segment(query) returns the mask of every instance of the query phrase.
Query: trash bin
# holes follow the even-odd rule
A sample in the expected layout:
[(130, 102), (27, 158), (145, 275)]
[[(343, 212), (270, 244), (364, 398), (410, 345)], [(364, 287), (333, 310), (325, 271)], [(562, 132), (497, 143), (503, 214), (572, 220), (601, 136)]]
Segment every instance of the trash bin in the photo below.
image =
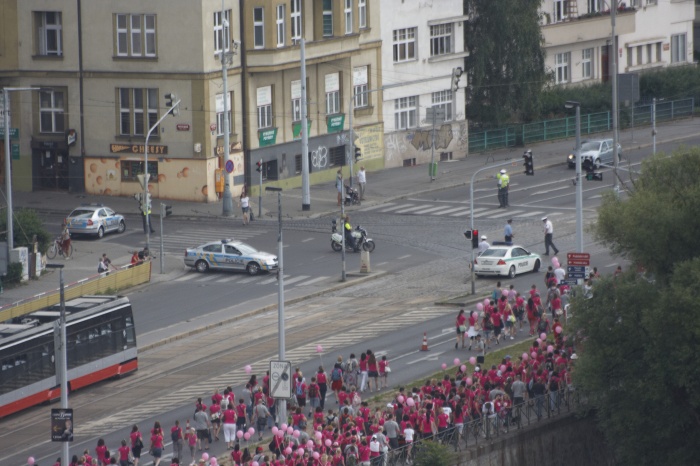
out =
[(431, 178), (435, 178), (437, 174), (437, 172), (438, 162), (433, 162), (429, 163), (429, 175)]

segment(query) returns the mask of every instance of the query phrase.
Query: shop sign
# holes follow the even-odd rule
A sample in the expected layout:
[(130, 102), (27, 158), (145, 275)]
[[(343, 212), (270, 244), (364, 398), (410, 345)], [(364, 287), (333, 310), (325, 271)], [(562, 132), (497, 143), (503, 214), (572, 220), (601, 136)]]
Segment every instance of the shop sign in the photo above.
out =
[[(114, 143), (110, 145), (110, 153), (120, 153), (143, 154), (145, 153), (145, 144), (122, 144)], [(148, 154), (159, 155), (168, 155), (168, 146), (164, 145), (148, 145)]]
[[(301, 139), (301, 129), (302, 127), (301, 122), (295, 122), (297, 123), (293, 123), (293, 137), (296, 141), (296, 139)], [(307, 120), (307, 135), (311, 134), (310, 133), (311, 125), (311, 120)]]
[(336, 115), (327, 117), (327, 133), (333, 133), (342, 131), (344, 127), (344, 119), (345, 115), (343, 114)]
[(276, 143), (277, 128), (273, 128), (271, 129), (259, 131), (259, 146), (262, 147), (273, 145)]

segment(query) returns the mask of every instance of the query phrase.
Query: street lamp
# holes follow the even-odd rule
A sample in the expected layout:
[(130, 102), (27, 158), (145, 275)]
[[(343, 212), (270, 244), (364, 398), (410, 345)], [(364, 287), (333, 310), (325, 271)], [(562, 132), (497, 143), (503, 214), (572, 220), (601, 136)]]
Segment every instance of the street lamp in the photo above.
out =
[(576, 141), (575, 150), (575, 162), (576, 176), (575, 180), (576, 190), (576, 217), (577, 229), (576, 233), (577, 251), (583, 253), (583, 216), (582, 212), (583, 208), (582, 203), (582, 186), (581, 167), (582, 163), (581, 158), (581, 142), (580, 131), (581, 127), (580, 108), (580, 102), (574, 101), (566, 101), (565, 106), (568, 109), (575, 108), (575, 137)]
[[(54, 323), (54, 331), (58, 330), (59, 336), (58, 340), (60, 347), (60, 351), (55, 351), (59, 356), (56, 360), (56, 374), (60, 380), (61, 400), (61, 409), (68, 409), (68, 399), (67, 348), (66, 325), (65, 300), (63, 270), (64, 264), (46, 264), (46, 268), (55, 269), (59, 269), (60, 309), (60, 318), (58, 323)], [(62, 464), (69, 465), (69, 442), (62, 442)]]
[[(282, 207), (281, 200), (282, 188), (267, 186), (264, 190), (269, 191), (277, 192), (278, 196), (278, 289), (278, 354), (280, 362), (285, 360), (285, 333), (284, 310), (284, 280), (283, 257), (283, 241), (282, 218)], [(286, 400), (278, 404), (278, 419), (286, 421), (287, 417), (286, 408)]]

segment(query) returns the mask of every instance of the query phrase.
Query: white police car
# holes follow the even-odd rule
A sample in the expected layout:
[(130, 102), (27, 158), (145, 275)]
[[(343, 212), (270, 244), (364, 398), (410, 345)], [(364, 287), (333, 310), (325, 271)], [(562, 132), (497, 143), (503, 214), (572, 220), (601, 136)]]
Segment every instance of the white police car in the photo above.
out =
[(93, 204), (89, 205), (84, 205), (74, 209), (65, 220), (71, 234), (86, 235), (95, 235), (99, 238), (103, 237), (105, 233), (114, 232), (121, 233), (126, 230), (126, 224), (123, 216), (117, 213), (110, 208), (99, 204)]
[(245, 271), (250, 275), (256, 275), (263, 271), (273, 271), (278, 269), (278, 260), (275, 255), (260, 251), (245, 243), (231, 239), (223, 239), (223, 240), (207, 243), (195, 248), (188, 248), (185, 253), (184, 261), (187, 266), (193, 267), (199, 272), (205, 272), (211, 269)]
[(538, 272), (541, 265), (541, 259), (539, 255), (528, 251), (521, 246), (513, 245), (496, 245), (490, 247), (478, 256), (474, 261), (474, 273), (478, 276), (488, 275), (501, 276), (507, 276), (513, 279), (518, 273), (533, 272)]

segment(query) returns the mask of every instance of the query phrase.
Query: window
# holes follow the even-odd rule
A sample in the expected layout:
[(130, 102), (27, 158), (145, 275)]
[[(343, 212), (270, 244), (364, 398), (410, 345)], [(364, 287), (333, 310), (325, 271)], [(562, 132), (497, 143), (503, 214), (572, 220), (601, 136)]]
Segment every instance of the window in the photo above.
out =
[(37, 26), (37, 54), (41, 56), (62, 56), (62, 12), (35, 12), (35, 18)]
[(339, 73), (333, 73), (325, 75), (326, 108), (326, 114), (331, 115), (340, 113), (340, 80)]
[(415, 49), (416, 40), (415, 36), (416, 32), (416, 28), (408, 28), (404, 29), (393, 30), (393, 58), (395, 63), (408, 61), (416, 59), (416, 47)]
[(221, 51), (229, 51), (231, 42), (230, 36), (230, 32), (231, 10), (225, 10), (222, 22), (222, 12), (218, 11), (214, 13), (214, 50), (215, 56), (223, 52)]
[(302, 33), (301, 1), (302, 0), (291, 0), (291, 16), (292, 38), (293, 42), (301, 39)]
[(362, 66), (353, 68), (353, 83), (354, 105), (355, 108), (360, 108), (368, 106), (368, 66)]
[(333, 17), (332, 0), (323, 0), (323, 37), (329, 37), (333, 36)]
[(450, 23), (431, 26), (430, 29), (430, 36), (431, 34), (430, 43), (431, 50), (430, 52), (431, 56), (438, 56), (453, 53), (453, 25)]
[(143, 57), (156, 57), (156, 16), (152, 14), (116, 14), (116, 29), (117, 33), (116, 48), (116, 56)]
[(603, 0), (588, 0), (588, 13), (596, 13), (602, 11), (603, 5), (602, 6)]
[(360, 29), (367, 28), (367, 0), (358, 0), (358, 7), (359, 27)]
[(224, 121), (224, 108), (226, 108), (226, 113), (228, 117), (228, 126), (229, 134), (231, 134), (233, 126), (232, 119), (232, 108), (231, 104), (232, 98), (230, 92), (228, 95), (225, 103), (227, 107), (224, 107), (224, 102), (223, 93), (216, 95), (216, 115), (217, 125), (216, 136), (222, 136), (225, 134), (224, 131), (225, 126)]
[(61, 91), (52, 90), (50, 91), (40, 91), (40, 133), (61, 133), (65, 131), (65, 122), (64, 93)]
[(677, 63), (686, 62), (686, 34), (671, 35), (671, 63)]
[[(144, 174), (144, 162), (142, 161), (120, 160), (121, 176), (121, 181), (132, 181), (136, 182), (139, 181), (137, 175)], [(148, 163), (149, 183), (157, 182), (158, 178), (158, 161), (149, 161)]]
[(451, 90), (444, 90), (446, 91), (432, 92), (432, 104), (433, 108), (442, 108), (444, 111), (445, 121), (451, 121), (454, 119), (453, 110), (453, 94)]
[(272, 126), (272, 88), (270, 85), (265, 87), (257, 88), (257, 103), (258, 125), (258, 129), (271, 128)]
[(277, 42), (277, 47), (281, 47), (285, 46), (286, 36), (286, 6), (283, 4), (279, 4), (276, 9), (276, 20)]
[(344, 12), (345, 24), (345, 34), (353, 34), (353, 17), (352, 4), (353, 0), (344, 0), (345, 4)]
[(569, 82), (569, 72), (570, 52), (562, 53), (555, 54), (555, 79), (557, 84)]
[(643, 60), (643, 50), (642, 46), (638, 46), (636, 47), (637, 53), (637, 65), (641, 65), (644, 63)]
[(253, 25), (254, 31), (254, 48), (264, 48), (264, 9), (259, 7), (253, 9), (253, 17), (254, 21)]
[(124, 88), (118, 89), (120, 114), (120, 123), (119, 134), (127, 136), (145, 136), (150, 128), (158, 121), (158, 89)]
[(301, 80), (291, 81), (291, 89), (292, 119), (296, 122), (302, 120), (301, 97)]
[(395, 129), (399, 130), (417, 127), (418, 115), (418, 97), (416, 96), (395, 99)]
[(593, 77), (593, 71), (592, 62), (593, 50), (592, 48), (582, 49), (582, 59), (581, 63), (582, 67), (582, 77), (585, 79), (589, 79)]
[(560, 22), (568, 18), (568, 0), (554, 0), (554, 6), (553, 4), (554, 9), (553, 14), (553, 22)]

